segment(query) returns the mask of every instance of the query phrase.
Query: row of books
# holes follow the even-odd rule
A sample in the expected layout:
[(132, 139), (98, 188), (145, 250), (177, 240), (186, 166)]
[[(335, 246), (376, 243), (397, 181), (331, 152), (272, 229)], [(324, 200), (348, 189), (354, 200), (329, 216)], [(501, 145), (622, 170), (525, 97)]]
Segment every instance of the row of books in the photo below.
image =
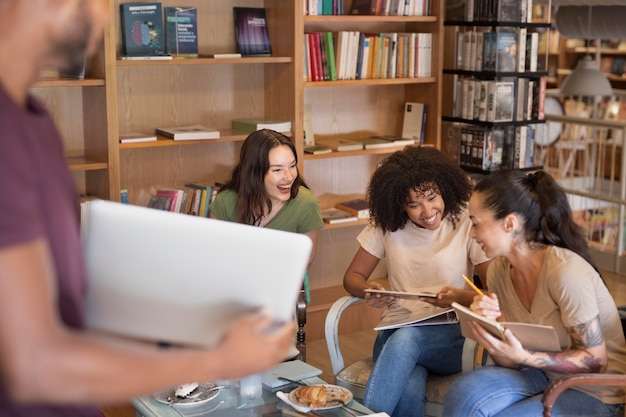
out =
[(179, 213), (204, 217), (209, 217), (209, 206), (219, 189), (217, 185), (212, 185), (200, 183), (190, 183), (182, 187), (161, 187), (157, 188), (155, 194), (150, 197), (147, 207)]
[(431, 4), (431, 0), (354, 0), (349, 14), (356, 15), (403, 16), (426, 16), (430, 15)]
[(323, 154), (335, 152), (389, 148), (414, 145), (416, 140), (390, 135), (383, 136), (372, 136), (363, 138), (355, 139), (329, 138), (318, 140), (316, 144), (304, 147), (304, 152), (308, 154)]
[(523, 23), (532, 21), (532, 9), (533, 4), (532, 0), (447, 0), (445, 3), (445, 17), (446, 21), (486, 21), (509, 22), (516, 22)]
[(120, 4), (120, 11), (123, 49), (126, 57), (160, 56), (164, 58), (179, 57), (198, 57), (197, 9), (193, 7), (163, 7), (159, 1), (150, 3), (128, 3)]
[[(162, 7), (161, 2), (150, 2), (148, 3), (126, 3), (120, 4), (120, 12), (122, 35), (123, 59), (152, 59), (197, 58), (201, 56), (198, 49), (198, 26), (197, 7)], [(237, 48), (237, 53), (216, 54), (206, 54), (201, 57), (226, 58), (243, 56), (271, 56), (272, 50), (267, 26), (265, 9), (252, 7), (233, 7), (235, 36)]]
[[(131, 143), (156, 141), (159, 136), (175, 140), (207, 140), (220, 138), (220, 131), (200, 124), (195, 124), (191, 125), (163, 127), (156, 128), (154, 134), (150, 134), (137, 132), (124, 132), (119, 135), (119, 139), (120, 143)], [(291, 132), (291, 121), (277, 120), (272, 120), (261, 118), (240, 118), (232, 120), (232, 129), (247, 132), (251, 132), (262, 129), (270, 129), (279, 132)]]
[(322, 210), (322, 216), (325, 223), (329, 224), (333, 224), (351, 222), (355, 222), (362, 219), (368, 219), (370, 215), (369, 206), (368, 202), (363, 199), (359, 198), (338, 203), (333, 207)]
[(467, 77), (458, 79), (456, 89), (457, 94), (454, 111), (454, 116), (469, 120), (474, 120), (490, 122), (503, 122), (541, 120), (545, 118), (544, 104), (546, 89), (546, 78), (542, 77), (535, 79), (506, 77), (499, 80), (481, 80)]
[(496, 28), (496, 31), (486, 31), (474, 30), (457, 33), (457, 41), (456, 68), (469, 71), (485, 71), (508, 72), (534, 72), (538, 70), (538, 56), (539, 32), (528, 33), (526, 28), (510, 29)]
[(355, 31), (341, 31), (339, 32), (313, 32), (305, 34), (304, 45), (305, 54), (304, 79), (308, 81), (322, 81), (363, 79), (431, 77), (432, 57), (432, 33), (385, 33), (371, 34)]
[(459, 162), (462, 167), (473, 168), (483, 171), (492, 171), (500, 169), (521, 169), (535, 167), (535, 139), (538, 128), (534, 125), (494, 127), (488, 127), (465, 125), (459, 125), (455, 127), (458, 131), (460, 145)]

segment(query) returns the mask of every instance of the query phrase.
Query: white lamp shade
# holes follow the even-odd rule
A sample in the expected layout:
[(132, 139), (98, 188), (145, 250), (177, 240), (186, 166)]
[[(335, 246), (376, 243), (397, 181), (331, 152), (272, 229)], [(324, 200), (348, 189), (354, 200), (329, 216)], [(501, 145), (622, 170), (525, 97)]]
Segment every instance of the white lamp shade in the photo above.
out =
[(612, 88), (610, 83), (606, 77), (599, 71), (597, 63), (590, 58), (589, 54), (579, 61), (575, 69), (564, 81), (560, 88), (561, 94), (565, 96), (608, 96), (612, 95)]

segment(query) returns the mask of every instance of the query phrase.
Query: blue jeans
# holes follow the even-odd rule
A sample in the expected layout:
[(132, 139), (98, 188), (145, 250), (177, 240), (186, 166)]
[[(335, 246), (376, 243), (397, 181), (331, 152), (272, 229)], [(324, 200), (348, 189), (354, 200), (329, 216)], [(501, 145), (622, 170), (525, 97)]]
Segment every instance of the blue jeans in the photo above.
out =
[[(543, 392), (550, 382), (544, 372), (536, 368), (522, 367), (516, 370), (497, 366), (484, 366), (458, 377), (449, 388), (444, 405), (443, 415), (447, 417), (471, 417), (486, 416), (501, 417), (512, 416), (541, 417), (543, 412), (542, 398)], [(624, 417), (624, 404), (614, 405), (605, 404), (587, 394), (569, 388), (560, 395), (553, 408), (552, 415), (556, 417), (586, 417), (591, 416), (614, 417)]]
[(448, 375), (461, 371), (463, 339), (458, 323), (445, 325), (419, 326), (380, 331), (377, 336), (374, 348), (374, 357), (375, 363), (365, 389), (364, 404), (369, 408), (377, 412), (384, 412), (394, 417), (423, 416), (426, 399), (426, 385), (428, 374)]

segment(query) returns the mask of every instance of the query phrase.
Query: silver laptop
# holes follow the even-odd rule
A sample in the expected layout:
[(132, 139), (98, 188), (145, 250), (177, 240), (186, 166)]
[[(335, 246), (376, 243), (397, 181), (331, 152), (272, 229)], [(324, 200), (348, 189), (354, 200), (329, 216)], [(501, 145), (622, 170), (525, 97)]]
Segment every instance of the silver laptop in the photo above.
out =
[(311, 240), (305, 235), (285, 232), (106, 201), (98, 200), (90, 203), (85, 244), (88, 279), (86, 306), (86, 323), (89, 328), (150, 341), (205, 347), (211, 347), (220, 341), (224, 333), (241, 314), (262, 308), (266, 309), (280, 322), (293, 320), (294, 310), (311, 250)]

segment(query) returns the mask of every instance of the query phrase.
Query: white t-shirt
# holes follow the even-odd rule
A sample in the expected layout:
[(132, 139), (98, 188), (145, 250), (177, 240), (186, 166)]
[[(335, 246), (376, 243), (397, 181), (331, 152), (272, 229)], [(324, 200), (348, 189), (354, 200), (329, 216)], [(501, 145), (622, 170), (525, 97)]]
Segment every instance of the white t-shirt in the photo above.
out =
[[(446, 216), (437, 230), (430, 230), (419, 227), (409, 220), (403, 229), (383, 234), (380, 228), (369, 225), (360, 233), (357, 239), (363, 249), (379, 259), (387, 258), (387, 271), (391, 290), (412, 292), (425, 291), (438, 291), (442, 286), (447, 285), (462, 288), (468, 288), (462, 277), (463, 273), (469, 277), (473, 276), (474, 266), (489, 260), (481, 248), (471, 237), (471, 223), (468, 212), (464, 210), (461, 214), (455, 228)], [(393, 310), (409, 304), (402, 300), (389, 306), (383, 316)], [(428, 304), (421, 302), (411, 302), (413, 308), (427, 307)]]

